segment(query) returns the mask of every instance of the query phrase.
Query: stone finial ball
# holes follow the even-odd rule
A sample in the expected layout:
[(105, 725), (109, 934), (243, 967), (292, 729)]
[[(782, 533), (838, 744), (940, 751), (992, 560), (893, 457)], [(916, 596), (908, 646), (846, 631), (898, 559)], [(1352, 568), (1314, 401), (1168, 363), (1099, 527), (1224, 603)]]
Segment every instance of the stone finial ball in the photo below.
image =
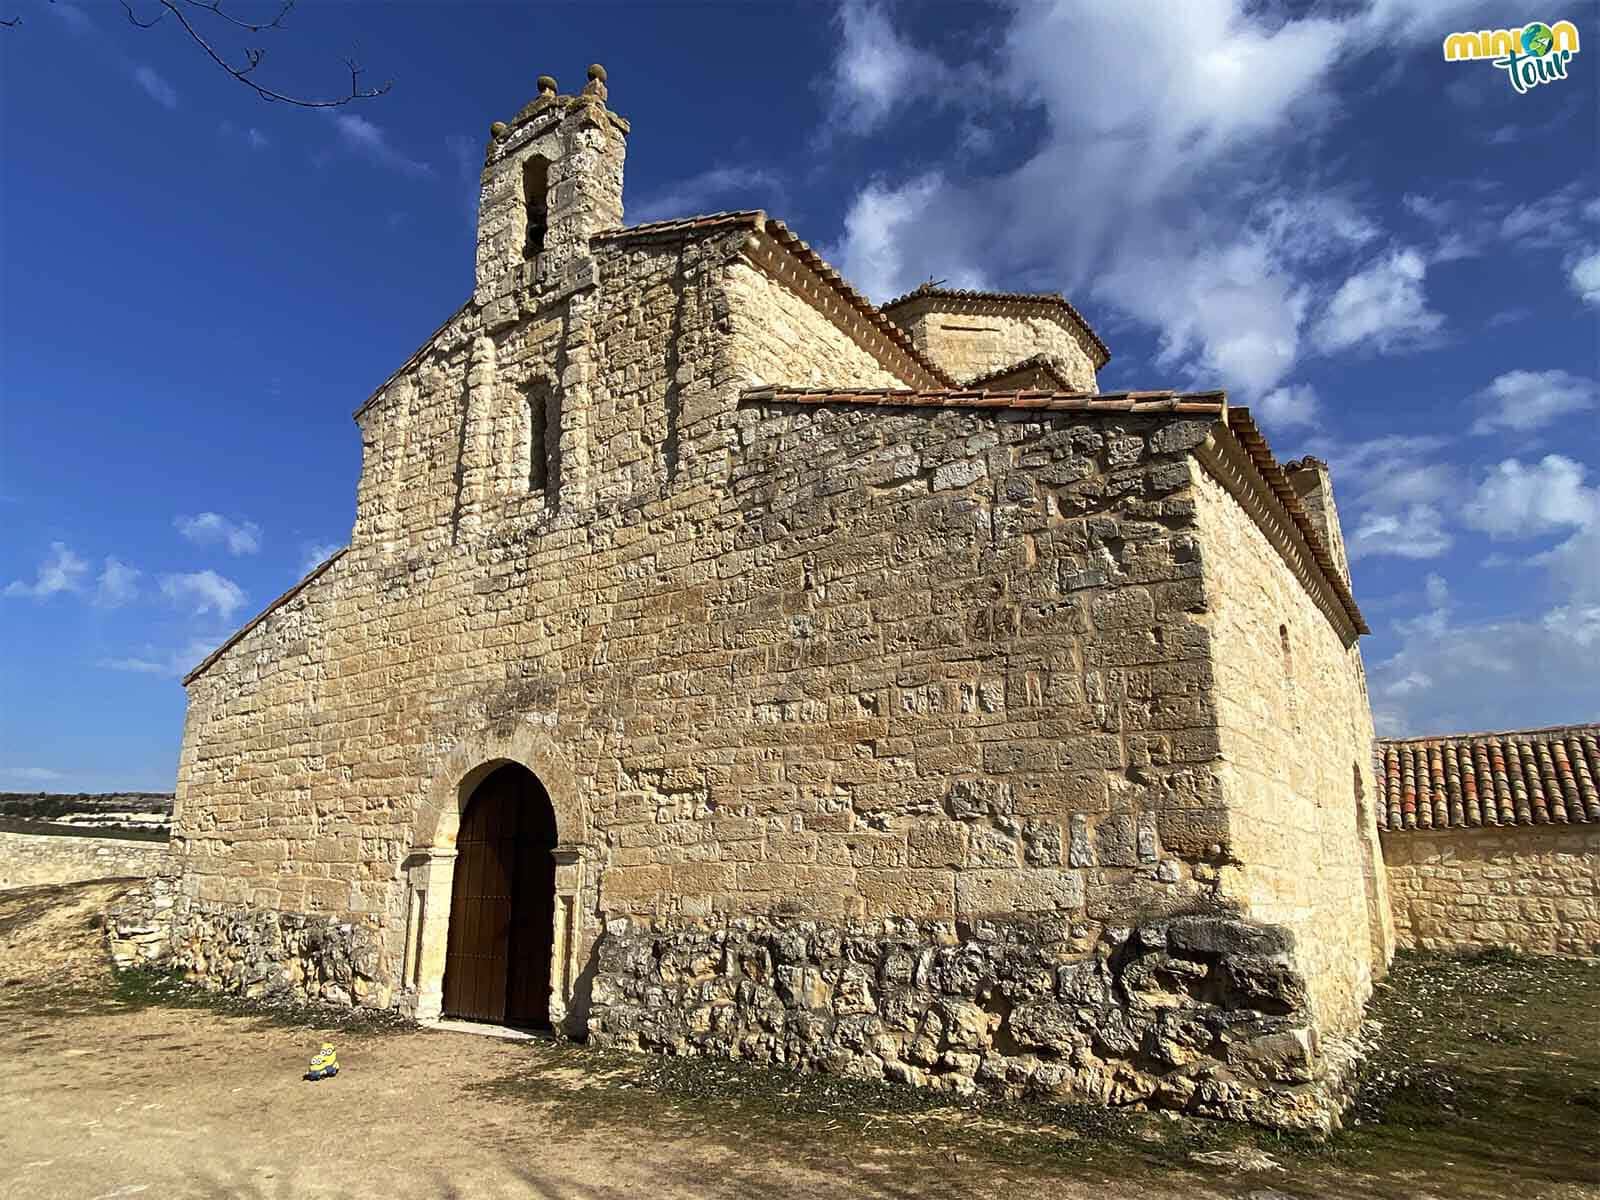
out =
[(553, 93), (557, 91), (558, 86), (555, 78), (548, 75), (540, 75), (537, 80), (537, 84), (538, 90), (542, 93), (548, 92)]
[(607, 73), (605, 69), (602, 65), (596, 63), (590, 65), (587, 69), (587, 75), (588, 79), (604, 83), (607, 79)]
[(504, 121), (496, 121), (491, 124), (490, 129), (491, 136), (495, 138), (501, 138), (508, 132), (509, 126)]

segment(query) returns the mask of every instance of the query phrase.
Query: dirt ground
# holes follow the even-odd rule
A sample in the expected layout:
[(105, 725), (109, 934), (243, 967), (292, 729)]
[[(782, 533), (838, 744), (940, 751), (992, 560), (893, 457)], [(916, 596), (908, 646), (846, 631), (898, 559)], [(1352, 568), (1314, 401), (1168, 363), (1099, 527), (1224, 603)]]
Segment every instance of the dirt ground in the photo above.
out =
[[(1396, 1046), (1379, 1054), (1349, 1131), (1323, 1144), (1207, 1122), (1026, 1105), (958, 1106), (899, 1089), (708, 1063), (600, 1053), (580, 1046), (504, 1041), (337, 1012), (281, 1011), (217, 999), (161, 978), (111, 975), (100, 954), (97, 914), (122, 885), (104, 883), (0, 891), (0, 1197), (633, 1197), (1017, 1197), (1284, 1200), (1356, 1197), (1600, 1197), (1595, 1151), (1600, 1125), (1600, 967), (1521, 960), (1402, 962), (1379, 1004)], [(314, 1085), (300, 1078), (321, 1040), (338, 1045), (342, 1074)], [(1449, 1046), (1417, 1037), (1442, 1022), (1456, 1026)]]

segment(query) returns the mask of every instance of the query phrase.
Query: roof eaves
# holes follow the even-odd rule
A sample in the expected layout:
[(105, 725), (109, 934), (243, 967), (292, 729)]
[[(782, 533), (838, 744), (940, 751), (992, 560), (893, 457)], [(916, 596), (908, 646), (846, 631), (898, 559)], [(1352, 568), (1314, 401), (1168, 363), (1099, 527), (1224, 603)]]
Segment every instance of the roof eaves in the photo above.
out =
[(994, 381), (1026, 371), (1041, 370), (1058, 383), (1063, 391), (1072, 391), (1072, 383), (1045, 353), (1036, 353), (1010, 365), (985, 372), (966, 381), (963, 386), (969, 388), (982, 388)]
[(806, 266), (883, 336), (909, 358), (933, 381), (953, 388), (957, 383), (944, 369), (918, 349), (909, 333), (891, 319), (879, 308), (858, 291), (807, 243), (776, 218), (768, 218), (763, 232)]
[(927, 299), (943, 299), (961, 302), (1060, 308), (1070, 315), (1083, 330), (1100, 354), (1101, 360), (1096, 367), (1104, 367), (1110, 360), (1112, 352), (1077, 308), (1060, 293), (1034, 293), (1002, 292), (949, 288), (928, 284), (924, 284), (885, 303), (880, 307), (886, 314), (893, 309), (918, 300)]
[(668, 241), (711, 234), (740, 227), (760, 229), (766, 218), (763, 210), (730, 210), (723, 212), (670, 219), (602, 230), (592, 235), (589, 241)]
[(207, 670), (229, 650), (267, 618), (272, 613), (295, 597), (325, 573), (349, 550), (348, 546), (336, 551), (310, 572), (300, 581), (269, 604), (181, 679), (185, 687)]
[(1276, 460), (1247, 407), (1236, 407), (1228, 410), (1225, 421), (1278, 501), (1288, 513), (1311, 552), (1319, 571), (1326, 580), (1357, 632), (1363, 634), (1371, 632), (1343, 576), (1283, 468)]
[(383, 396), (386, 390), (395, 380), (418, 364), (426, 353), (431, 349), (436, 339), (473, 304), (471, 297), (450, 314), (422, 343), (413, 354), (382, 383), (352, 415), (353, 419), (359, 420), (364, 413)]
[(883, 407), (1012, 410), (1064, 412), (1203, 415), (1220, 418), (1228, 411), (1224, 391), (1186, 393), (1163, 391), (1092, 393), (1030, 389), (1006, 390), (968, 389), (842, 389), (765, 386), (744, 390), (740, 400), (753, 403), (846, 404)]
[(1377, 826), (1385, 832), (1477, 827), (1586, 825), (1600, 823), (1600, 723), (1527, 730), (1378, 740), (1375, 773), (1379, 798)]

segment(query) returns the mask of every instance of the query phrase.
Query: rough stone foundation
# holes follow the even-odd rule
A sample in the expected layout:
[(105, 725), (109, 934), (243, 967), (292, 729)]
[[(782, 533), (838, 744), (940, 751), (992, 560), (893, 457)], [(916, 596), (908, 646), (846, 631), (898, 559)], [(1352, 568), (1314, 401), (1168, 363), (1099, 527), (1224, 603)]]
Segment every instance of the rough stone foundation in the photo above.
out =
[(1354, 1054), (1345, 1044), (1320, 1047), (1307, 1007), (1306, 984), (1292, 963), (1293, 938), (1286, 930), (1222, 915), (1184, 916), (1106, 932), (1096, 941), (1066, 917), (1037, 914), (968, 922), (889, 920), (852, 925), (768, 918), (733, 919), (718, 925), (665, 925), (613, 919), (599, 945), (588, 1031), (597, 1045), (728, 1058), (855, 1077), (878, 1078), (953, 1092), (1158, 1107), (1292, 1128), (1327, 1129), (1336, 1123)]
[(177, 892), (170, 878), (157, 876), (130, 892), (107, 916), (108, 948), (117, 967), (175, 967), (209, 988), (251, 997), (267, 996), (388, 1008), (391, 991), (377, 982), (378, 944), (369, 929), (327, 916), (250, 909), (191, 900)]

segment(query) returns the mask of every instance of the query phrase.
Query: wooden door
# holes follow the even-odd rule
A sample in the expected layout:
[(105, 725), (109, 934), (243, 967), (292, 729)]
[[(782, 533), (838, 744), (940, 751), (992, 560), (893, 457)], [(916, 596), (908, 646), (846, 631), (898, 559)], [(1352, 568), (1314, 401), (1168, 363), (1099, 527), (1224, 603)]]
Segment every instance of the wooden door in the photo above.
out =
[(537, 778), (520, 766), (508, 765), (487, 776), (470, 797), (459, 828), (444, 982), (443, 1012), (449, 1016), (519, 1025), (548, 1026), (553, 933), (556, 830), (552, 806)]
[(514, 829), (516, 802), (503, 768), (489, 776), (474, 792), (463, 815), (458, 835), (442, 1008), (445, 1015), (498, 1022), (505, 1020), (507, 970), (514, 884)]
[(512, 909), (507, 1009), (507, 1024), (548, 1027), (555, 904), (554, 815), (542, 788), (535, 783), (521, 808), (516, 837), (514, 900)]

